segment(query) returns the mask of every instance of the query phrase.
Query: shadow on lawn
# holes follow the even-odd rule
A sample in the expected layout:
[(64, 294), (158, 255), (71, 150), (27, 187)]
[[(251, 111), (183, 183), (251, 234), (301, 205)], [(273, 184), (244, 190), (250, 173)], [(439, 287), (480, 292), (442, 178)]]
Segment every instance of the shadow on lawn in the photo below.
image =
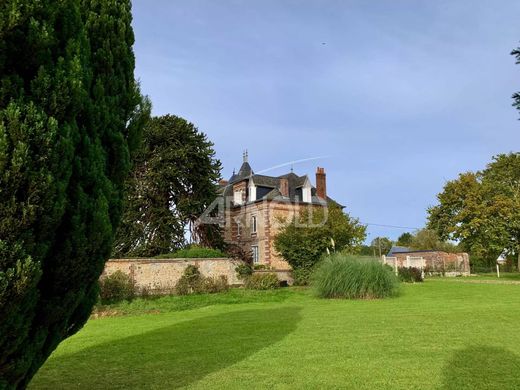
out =
[(136, 336), (119, 339), (74, 353), (50, 359), (42, 368), (31, 384), (30, 389), (64, 388), (75, 389), (96, 389), (101, 388), (124, 389), (170, 389), (185, 386), (198, 380), (209, 374), (241, 361), (258, 351), (280, 341), (294, 330), (300, 319), (299, 308), (293, 307), (236, 311), (183, 322)]
[(517, 389), (520, 382), (520, 360), (517, 355), (503, 348), (487, 346), (473, 346), (456, 352), (444, 368), (443, 389), (455, 390), (466, 389)]

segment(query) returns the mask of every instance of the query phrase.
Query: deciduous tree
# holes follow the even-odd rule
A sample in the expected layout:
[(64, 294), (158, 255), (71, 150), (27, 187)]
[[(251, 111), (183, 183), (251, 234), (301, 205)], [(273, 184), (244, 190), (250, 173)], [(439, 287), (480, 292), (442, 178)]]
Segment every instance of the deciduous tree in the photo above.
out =
[(375, 248), (375, 252), (379, 255), (385, 255), (389, 252), (393, 245), (393, 241), (391, 240), (387, 237), (377, 237), (371, 241), (371, 247)]
[(429, 227), (435, 230), (442, 239), (446, 239), (459, 241), (473, 255), (487, 259), (492, 262), (506, 249), (511, 254), (520, 256), (520, 153), (509, 153), (493, 157), (493, 161), (482, 171), (474, 173), (470, 172), (459, 175), (458, 179), (448, 182), (445, 186), (443, 192), (438, 195), (439, 204), (429, 209)]
[[(311, 216), (308, 210), (303, 210), (298, 217), (291, 221), (287, 221), (275, 238), (275, 248), (294, 269), (308, 269), (314, 266), (326, 252), (334, 250), (338, 251), (347, 250), (354, 251), (361, 245), (366, 235), (366, 227), (360, 224), (358, 220), (345, 213), (335, 202), (330, 202), (327, 213), (322, 209), (314, 209)], [(333, 247), (331, 239), (334, 241)]]

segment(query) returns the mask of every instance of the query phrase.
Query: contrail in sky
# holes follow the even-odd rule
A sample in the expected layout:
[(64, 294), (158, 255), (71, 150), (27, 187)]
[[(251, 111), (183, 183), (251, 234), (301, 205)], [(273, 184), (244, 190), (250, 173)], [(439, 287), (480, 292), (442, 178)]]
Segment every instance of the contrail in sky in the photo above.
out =
[(263, 173), (279, 168), (304, 162), (316, 160), (323, 159), (331, 157), (332, 156), (316, 156), (318, 157), (313, 157), (309, 158), (296, 160), (277, 165), (271, 167), (260, 171), (256, 172), (258, 174)]

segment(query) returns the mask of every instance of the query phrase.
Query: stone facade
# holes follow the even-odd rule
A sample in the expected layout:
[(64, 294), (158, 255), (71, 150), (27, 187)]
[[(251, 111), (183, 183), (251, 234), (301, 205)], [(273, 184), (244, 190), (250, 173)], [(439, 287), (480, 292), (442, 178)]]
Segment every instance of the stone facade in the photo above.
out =
[[(247, 250), (251, 250), (252, 247), (258, 247), (258, 264), (265, 265), (275, 270), (291, 270), (290, 266), (275, 249), (274, 242), (274, 238), (283, 226), (284, 221), (289, 221), (298, 216), (303, 208), (319, 208), (324, 207), (319, 205), (311, 205), (271, 200), (265, 200), (265, 201), (246, 204), (240, 207), (231, 207), (226, 210), (226, 227), (224, 230), (224, 238), (226, 242), (239, 244)], [(253, 216), (256, 220), (256, 232), (253, 231)]]
[(209, 277), (218, 277), (222, 275), (226, 277), (230, 285), (241, 285), (242, 281), (237, 278), (235, 268), (241, 262), (239, 261), (226, 258), (202, 259), (158, 259), (141, 258), (137, 259), (110, 259), (106, 264), (102, 277), (107, 276), (119, 270), (126, 274), (130, 275), (138, 288), (145, 288), (152, 292), (161, 294), (162, 293), (167, 294), (172, 292), (177, 282), (180, 278), (188, 265), (194, 265), (198, 267), (202, 276)]
[(231, 178), (220, 182), (221, 191), (224, 207), (224, 240), (228, 243), (235, 244), (252, 253), (255, 263), (267, 266), (273, 270), (291, 270), (290, 266), (274, 248), (274, 238), (281, 228), (284, 221), (290, 221), (301, 213), (303, 209), (307, 209), (311, 214), (315, 208), (326, 209), (330, 199), (326, 194), (326, 176), (324, 168), (317, 168), (316, 177), (316, 189), (311, 183), (307, 175), (301, 176), (296, 175), (292, 171), (288, 174), (275, 177), (255, 174), (247, 160), (247, 153), (245, 153), (243, 163), (238, 173), (234, 172)]

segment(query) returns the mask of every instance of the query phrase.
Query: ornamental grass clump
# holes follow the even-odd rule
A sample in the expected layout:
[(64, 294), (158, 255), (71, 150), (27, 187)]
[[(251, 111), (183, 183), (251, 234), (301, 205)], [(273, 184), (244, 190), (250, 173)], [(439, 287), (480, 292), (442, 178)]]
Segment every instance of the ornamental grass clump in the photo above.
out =
[(376, 299), (396, 295), (398, 290), (399, 282), (397, 278), (389, 268), (376, 261), (362, 259), (358, 257), (341, 254), (334, 254), (323, 259), (314, 272), (312, 279), (312, 285), (318, 297), (327, 298), (366, 299)]

